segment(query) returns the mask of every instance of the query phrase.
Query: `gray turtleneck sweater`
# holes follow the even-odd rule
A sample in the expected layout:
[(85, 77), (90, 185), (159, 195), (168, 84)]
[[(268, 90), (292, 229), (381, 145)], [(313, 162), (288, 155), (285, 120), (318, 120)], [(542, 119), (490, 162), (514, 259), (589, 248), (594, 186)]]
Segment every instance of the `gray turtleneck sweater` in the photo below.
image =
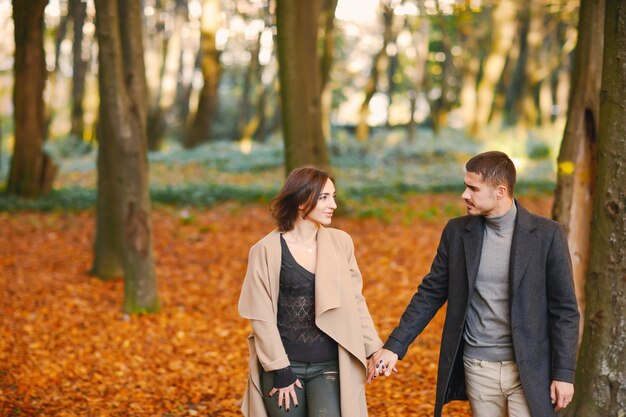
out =
[(485, 230), (480, 262), (474, 291), (470, 297), (464, 333), (465, 345), (464, 355), (472, 358), (489, 361), (510, 361), (515, 359), (513, 349), (510, 318), (510, 289), (509, 269), (511, 246), (517, 211), (515, 202), (512, 208), (502, 216), (496, 217), (484, 217)]

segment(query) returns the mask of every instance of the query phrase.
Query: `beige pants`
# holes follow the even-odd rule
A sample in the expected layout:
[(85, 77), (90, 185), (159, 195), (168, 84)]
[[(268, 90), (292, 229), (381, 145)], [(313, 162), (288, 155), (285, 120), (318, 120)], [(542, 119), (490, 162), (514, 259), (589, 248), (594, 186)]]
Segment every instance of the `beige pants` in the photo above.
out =
[(514, 361), (491, 362), (464, 357), (465, 376), (467, 392), (473, 417), (531, 417), (527, 402), (522, 387), (517, 366)]

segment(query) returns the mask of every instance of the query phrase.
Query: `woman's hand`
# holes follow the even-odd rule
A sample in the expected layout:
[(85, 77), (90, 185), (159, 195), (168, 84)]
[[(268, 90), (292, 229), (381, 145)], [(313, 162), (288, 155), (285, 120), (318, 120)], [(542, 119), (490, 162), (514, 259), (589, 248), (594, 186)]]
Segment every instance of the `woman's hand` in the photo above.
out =
[(392, 372), (398, 372), (396, 366), (398, 359), (398, 355), (388, 349), (382, 348), (374, 353), (370, 359), (368, 365), (367, 383), (371, 383), (373, 379), (380, 375), (390, 376)]
[(269, 395), (271, 398), (274, 394), (278, 393), (278, 407), (281, 408), (284, 402), (286, 412), (289, 411), (291, 401), (297, 408), (298, 404), (297, 397), (295, 387), (302, 389), (302, 385), (298, 378), (294, 383), (286, 387), (282, 388), (278, 388), (274, 387), (270, 392)]

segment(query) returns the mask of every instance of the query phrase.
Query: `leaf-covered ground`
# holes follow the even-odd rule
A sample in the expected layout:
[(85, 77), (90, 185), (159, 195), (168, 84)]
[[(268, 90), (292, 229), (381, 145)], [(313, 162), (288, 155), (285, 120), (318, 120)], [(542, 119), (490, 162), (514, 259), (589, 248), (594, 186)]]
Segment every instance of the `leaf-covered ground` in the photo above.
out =
[[(237, 416), (246, 378), (248, 322), (238, 316), (236, 306), (249, 247), (273, 227), (266, 207), (227, 203), (207, 210), (157, 207), (153, 214), (161, 310), (159, 314), (128, 317), (121, 313), (123, 281), (102, 282), (88, 275), (92, 257), (94, 212), (34, 212), (0, 213), (0, 412), (0, 416)], [(463, 210), (457, 194), (411, 196), (399, 210), (390, 210), (386, 220), (339, 217), (333, 225), (352, 234), (364, 280), (366, 299), (382, 339), (389, 334), (430, 264), (442, 228), (451, 212)], [(371, 416), (432, 416), (435, 393), (436, 366), (443, 315), (441, 311), (412, 347), (393, 378), (377, 380), (366, 389)], [(524, 196), (521, 201), (539, 214), (548, 215), (552, 198), (546, 195)], [(456, 402), (445, 407), (445, 416), (469, 416), (468, 404)]]

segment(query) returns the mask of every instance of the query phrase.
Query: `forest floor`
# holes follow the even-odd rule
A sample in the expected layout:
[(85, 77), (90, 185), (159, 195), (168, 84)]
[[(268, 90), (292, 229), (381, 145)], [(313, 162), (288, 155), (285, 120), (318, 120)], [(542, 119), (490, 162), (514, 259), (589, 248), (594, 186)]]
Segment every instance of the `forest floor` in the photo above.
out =
[[(104, 282), (89, 276), (94, 228), (94, 211), (0, 212), (0, 403), (0, 416), (162, 416), (237, 416), (246, 380), (249, 323), (237, 315), (237, 302), (250, 246), (273, 228), (266, 205), (226, 202), (207, 209), (194, 208), (184, 209), (161, 205), (154, 207), (153, 221), (161, 313), (128, 317), (121, 312), (124, 285), (121, 279)], [(339, 215), (332, 225), (350, 233), (355, 241), (357, 257), (364, 279), (364, 293), (381, 339), (390, 333), (431, 263), (445, 221), (464, 207), (457, 193), (408, 195), (396, 210), (387, 207), (385, 216), (362, 218)], [(399, 373), (366, 386), (370, 415), (378, 417), (431, 416), (434, 406), (437, 360), (444, 314), (442, 310), (412, 346), (399, 368)], [(553, 197), (545, 192), (520, 196), (520, 201), (534, 212), (548, 216)], [(455, 401), (444, 408), (444, 416), (470, 416), (468, 404)]]

